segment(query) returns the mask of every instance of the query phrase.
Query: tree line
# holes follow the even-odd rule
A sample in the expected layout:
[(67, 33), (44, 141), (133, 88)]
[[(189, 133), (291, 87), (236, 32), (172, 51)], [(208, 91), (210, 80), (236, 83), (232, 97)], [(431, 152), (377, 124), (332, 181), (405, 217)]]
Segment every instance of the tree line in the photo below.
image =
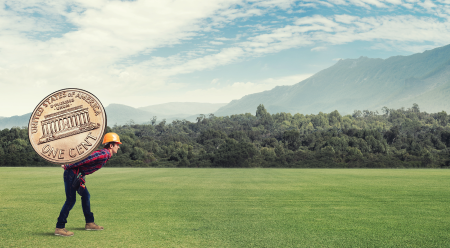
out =
[[(450, 117), (446, 112), (432, 113), (421, 112), (418, 105), (414, 104), (411, 108), (390, 109), (384, 106), (381, 111), (355, 110), (353, 114), (343, 116), (337, 111), (307, 115), (284, 113), (269, 114), (263, 105), (258, 105), (255, 116), (249, 113), (220, 117), (212, 115), (200, 115), (195, 122), (177, 120), (167, 124), (164, 119), (157, 124), (157, 117), (153, 117), (149, 123), (140, 125), (130, 122), (126, 125), (107, 127), (105, 132), (114, 132), (119, 134), (122, 144), (117, 154), (113, 156), (106, 165), (110, 167), (236, 167), (331, 168), (445, 168), (450, 165)], [(29, 144), (27, 127), (0, 130), (0, 166), (58, 166), (42, 160)]]

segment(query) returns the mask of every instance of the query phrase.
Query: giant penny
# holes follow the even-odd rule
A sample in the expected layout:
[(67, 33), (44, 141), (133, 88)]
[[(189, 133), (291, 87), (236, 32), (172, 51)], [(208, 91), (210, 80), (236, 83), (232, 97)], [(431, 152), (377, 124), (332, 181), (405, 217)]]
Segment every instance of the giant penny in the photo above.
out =
[(29, 137), (31, 144), (34, 149), (41, 157), (50, 162), (58, 164), (68, 164), (80, 161), (90, 155), (96, 148), (102, 140), (103, 133), (106, 127), (106, 114), (100, 101), (93, 94), (81, 89), (70, 88), (57, 91), (44, 98), (35, 108), (30, 118), (28, 128)]

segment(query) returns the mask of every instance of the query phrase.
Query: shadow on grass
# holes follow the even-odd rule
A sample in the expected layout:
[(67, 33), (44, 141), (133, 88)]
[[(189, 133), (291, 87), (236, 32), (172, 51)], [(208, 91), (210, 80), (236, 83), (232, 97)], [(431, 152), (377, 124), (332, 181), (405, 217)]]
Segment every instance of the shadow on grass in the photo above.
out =
[[(39, 236), (55, 236), (54, 232), (36, 232), (38, 233), (34, 233), (34, 235)], [(78, 228), (65, 228), (69, 231), (86, 231), (84, 227), (80, 227)]]
[(74, 228), (66, 229), (70, 231), (73, 230), (82, 231), (86, 231), (84, 227), (76, 227), (78, 228)]
[(41, 236), (55, 236), (54, 232), (46, 232), (42, 233), (34, 233), (34, 235)]

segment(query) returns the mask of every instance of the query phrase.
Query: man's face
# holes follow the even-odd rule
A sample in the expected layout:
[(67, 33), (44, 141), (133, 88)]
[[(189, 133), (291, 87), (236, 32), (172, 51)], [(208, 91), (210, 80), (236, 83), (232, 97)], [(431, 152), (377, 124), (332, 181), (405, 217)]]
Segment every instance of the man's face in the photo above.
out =
[(114, 155), (115, 154), (117, 153), (119, 148), (120, 148), (118, 143), (113, 143), (111, 146), (111, 149)]

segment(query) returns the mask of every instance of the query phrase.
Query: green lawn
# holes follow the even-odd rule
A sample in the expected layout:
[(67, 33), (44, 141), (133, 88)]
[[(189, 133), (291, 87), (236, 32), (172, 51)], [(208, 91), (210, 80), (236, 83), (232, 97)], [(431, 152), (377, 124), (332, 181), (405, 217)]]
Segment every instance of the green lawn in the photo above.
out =
[(390, 169), (166, 169), (144, 168), (104, 168), (87, 177), (87, 186), (91, 194), (91, 203), (97, 224), (105, 226), (105, 231), (85, 231), (80, 196), (70, 214), (66, 228), (76, 234), (72, 237), (61, 237), (53, 235), (57, 217), (65, 200), (62, 168), (0, 168), (0, 246), (29, 247), (84, 247), (308, 247), (450, 247), (450, 170)]

